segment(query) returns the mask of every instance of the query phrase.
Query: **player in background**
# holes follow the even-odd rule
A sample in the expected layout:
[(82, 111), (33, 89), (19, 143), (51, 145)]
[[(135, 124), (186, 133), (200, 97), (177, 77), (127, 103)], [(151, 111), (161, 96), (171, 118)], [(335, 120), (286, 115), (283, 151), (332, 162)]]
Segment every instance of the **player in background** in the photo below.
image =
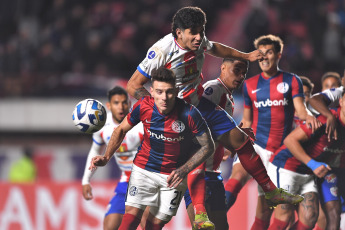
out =
[[(252, 127), (256, 137), (254, 148), (259, 155), (266, 166), (267, 166), (270, 156), (283, 144), (283, 140), (292, 129), (293, 125), (294, 112), (296, 111), (301, 120), (310, 120), (314, 121), (312, 124), (313, 130), (321, 125), (305, 107), (302, 83), (299, 77), (293, 74), (280, 70), (278, 64), (282, 54), (283, 46), (283, 42), (279, 37), (272, 35), (267, 35), (257, 38), (254, 42), (255, 47), (264, 54), (263, 60), (259, 60), (259, 66), (263, 72), (244, 81), (243, 92), (244, 98), (243, 127)], [(228, 208), (233, 204), (239, 192), (250, 177), (237, 158), (234, 162), (232, 173), (230, 178), (226, 185)], [(252, 229), (267, 229), (269, 225), (272, 212), (267, 203), (262, 190), (262, 186), (258, 186), (259, 194), (255, 220)]]
[[(105, 230), (116, 229), (120, 226), (123, 214), (125, 213), (125, 196), (132, 165), (137, 149), (143, 138), (143, 129), (142, 124), (138, 124), (135, 128), (128, 132), (121, 145), (116, 153), (114, 158), (122, 173), (121, 177), (115, 189), (113, 198), (109, 202), (105, 216), (103, 225)], [(90, 149), (86, 163), (84, 173), (82, 180), (82, 190), (84, 199), (89, 200), (93, 199), (92, 189), (90, 183), (91, 178), (96, 170), (92, 171), (88, 170), (91, 164), (91, 159), (96, 156), (103, 154), (103, 146), (107, 145), (114, 129), (119, 126), (119, 125), (128, 113), (130, 104), (127, 92), (122, 88), (117, 86), (108, 91), (108, 101), (106, 105), (109, 111), (105, 126), (99, 131), (93, 134), (93, 142)]]
[[(220, 143), (226, 148), (237, 153), (244, 167), (263, 188), (266, 193), (266, 198), (271, 200), (273, 203), (282, 202), (298, 203), (302, 198), (289, 194), (282, 190), (277, 189), (270, 180), (260, 158), (256, 153), (249, 138), (242, 130), (238, 128), (236, 122), (223, 110), (219, 110), (217, 106), (202, 96), (204, 90), (201, 84), (203, 77), (201, 72), (205, 57), (205, 53), (218, 57), (225, 58), (238, 58), (253, 61), (262, 58), (262, 54), (257, 50), (250, 53), (243, 53), (217, 42), (210, 41), (206, 38), (205, 33), (206, 15), (199, 7), (184, 7), (177, 11), (173, 18), (172, 27), (172, 33), (167, 35), (154, 44), (148, 51), (146, 57), (139, 65), (127, 84), (127, 89), (128, 93), (138, 99), (150, 93), (144, 88), (144, 84), (150, 80), (152, 70), (162, 66), (164, 66), (174, 71), (176, 75), (176, 85), (179, 90), (178, 97), (195, 106), (200, 111), (212, 133), (212, 138), (216, 141)], [(211, 224), (207, 216), (204, 202), (205, 198), (205, 185), (204, 166), (202, 165), (188, 176), (188, 187), (195, 210), (195, 217), (194, 228), (211, 228)]]
[(152, 96), (146, 96), (140, 99), (133, 107), (131, 111), (123, 121), (114, 131), (107, 148), (104, 156), (93, 157), (91, 168), (105, 165), (120, 145), (126, 133), (141, 121), (144, 126), (144, 139), (134, 160), (126, 198), (126, 211), (119, 230), (130, 229), (136, 229), (146, 206), (150, 206), (150, 211), (145, 228), (152, 230), (161, 229), (176, 213), (183, 195), (187, 188), (186, 175), (213, 154), (215, 147), (209, 130), (199, 111), (194, 107), (181, 99), (177, 98), (176, 79), (174, 72), (164, 67), (152, 71), (152, 86), (150, 90)]
[(328, 133), (328, 138), (330, 142), (332, 137), (333, 138), (337, 139), (336, 120), (332, 113), (329, 111), (328, 107), (334, 108), (338, 106), (339, 104), (339, 100), (341, 96), (343, 91), (343, 87), (345, 84), (345, 71), (344, 69), (344, 74), (342, 78), (342, 86), (341, 86), (337, 88), (332, 88), (321, 92), (312, 96), (309, 101), (310, 106), (319, 113), (327, 117), (326, 130), (327, 135)]
[[(340, 101), (340, 108), (330, 110), (337, 119), (337, 127), (340, 135), (337, 141), (333, 139), (330, 143), (324, 130), (327, 118), (321, 114), (318, 118), (323, 124), (313, 135), (309, 126), (302, 124), (293, 131), (285, 138), (283, 146), (277, 150), (270, 160), (268, 168), (269, 174), (274, 181), (282, 187), (288, 186), (290, 190), (293, 190), (305, 196), (305, 200), (299, 204), (298, 211), (298, 221), (289, 229), (313, 229), (317, 220), (319, 207), (318, 202), (317, 186), (312, 173), (314, 173), (319, 179), (323, 179), (331, 184), (328, 188), (322, 188), (319, 196), (327, 217), (327, 225), (322, 229), (339, 229), (340, 225), (341, 203), (341, 198), (338, 191), (338, 185), (339, 173), (344, 172), (345, 160), (345, 98), (344, 93)], [(295, 208), (289, 204), (278, 205), (275, 211), (275, 223), (268, 229), (286, 229), (291, 218), (293, 218)], [(315, 228), (320, 230), (320, 227)]]
[(322, 76), (321, 81), (322, 91), (326, 90), (327, 89), (336, 88), (341, 86), (342, 85), (341, 80), (341, 75), (336, 72), (327, 72)]
[[(247, 74), (249, 63), (246, 61), (238, 59), (226, 58), (223, 61), (220, 67), (220, 74), (218, 78), (214, 80), (207, 81), (203, 86), (205, 90), (203, 96), (226, 111), (229, 115), (233, 116), (234, 106), (234, 102), (232, 94), (233, 90), (238, 89), (242, 84)], [(220, 164), (224, 155), (224, 147), (220, 144), (216, 149), (214, 155), (206, 160), (206, 164), (205, 175), (207, 196), (206, 203), (206, 208), (209, 218), (215, 225), (215, 229), (229, 229), (227, 218), (227, 210), (224, 202), (225, 198), (225, 193), (223, 179), (219, 170)], [(190, 221), (193, 222), (195, 215), (188, 189), (184, 197)]]

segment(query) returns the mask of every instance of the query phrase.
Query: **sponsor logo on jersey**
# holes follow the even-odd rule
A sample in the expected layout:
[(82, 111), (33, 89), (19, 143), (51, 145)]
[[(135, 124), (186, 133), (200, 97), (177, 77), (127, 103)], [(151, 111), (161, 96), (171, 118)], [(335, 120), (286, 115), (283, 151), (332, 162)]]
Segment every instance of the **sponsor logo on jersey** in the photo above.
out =
[(206, 88), (204, 92), (206, 95), (210, 95), (213, 94), (213, 88), (211, 87), (207, 87), (209, 88)]
[(324, 147), (323, 151), (327, 152), (325, 151), (337, 154), (341, 154), (345, 152), (345, 150), (344, 149), (334, 148), (328, 148), (327, 146), (325, 147)]
[(253, 94), (261, 90), (261, 88), (253, 90), (250, 92)]
[(184, 140), (184, 136), (180, 136), (176, 138), (165, 137), (163, 134), (159, 134), (152, 132), (148, 129), (147, 130), (147, 131), (151, 137), (156, 138), (156, 139), (170, 142), (179, 142), (183, 140)]
[(176, 132), (176, 133), (180, 133), (184, 131), (185, 129), (185, 127), (184, 123), (178, 120), (177, 120), (173, 122), (172, 125), (172, 130)]
[(273, 101), (269, 99), (268, 99), (265, 101), (258, 101), (260, 102), (254, 101), (254, 103), (255, 107), (258, 108), (264, 107), (279, 106), (284, 106), (288, 105), (288, 100), (285, 98), (281, 100), (273, 100)]
[(149, 124), (155, 123), (156, 122), (148, 121), (146, 118), (145, 122)]
[(150, 51), (148, 55), (148, 59), (152, 59), (155, 58), (156, 54), (155, 51)]
[(278, 84), (277, 87), (277, 91), (283, 94), (287, 92), (289, 89), (289, 84), (285, 82), (282, 82)]
[(138, 188), (135, 186), (131, 186), (129, 190), (129, 194), (132, 196), (134, 196), (138, 194)]
[(337, 178), (335, 174), (331, 173), (333, 174), (326, 175), (325, 178), (328, 183), (335, 183)]

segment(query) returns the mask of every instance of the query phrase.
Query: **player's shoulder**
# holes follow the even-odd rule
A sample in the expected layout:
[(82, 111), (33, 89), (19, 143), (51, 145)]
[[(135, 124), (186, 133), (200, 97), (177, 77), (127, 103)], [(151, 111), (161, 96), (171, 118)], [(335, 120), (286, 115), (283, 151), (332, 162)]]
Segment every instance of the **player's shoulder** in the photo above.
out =
[(149, 49), (149, 53), (153, 51), (153, 52), (157, 52), (159, 54), (169, 54), (171, 49), (175, 46), (175, 41), (173, 35), (170, 33), (159, 40)]

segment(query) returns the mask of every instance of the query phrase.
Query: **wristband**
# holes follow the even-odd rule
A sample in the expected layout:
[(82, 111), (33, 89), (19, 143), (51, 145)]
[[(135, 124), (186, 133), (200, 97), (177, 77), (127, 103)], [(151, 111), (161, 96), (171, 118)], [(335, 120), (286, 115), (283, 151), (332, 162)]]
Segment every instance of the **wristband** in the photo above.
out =
[(311, 159), (307, 164), (308, 167), (313, 171), (319, 167), (323, 165), (326, 167), (327, 167), (327, 164), (322, 162), (315, 161), (314, 159)]

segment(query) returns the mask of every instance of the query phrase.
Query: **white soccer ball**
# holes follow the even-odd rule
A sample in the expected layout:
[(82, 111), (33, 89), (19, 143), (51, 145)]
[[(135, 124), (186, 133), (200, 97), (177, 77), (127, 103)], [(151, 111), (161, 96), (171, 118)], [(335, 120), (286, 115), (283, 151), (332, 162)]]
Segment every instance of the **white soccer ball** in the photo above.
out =
[(81, 101), (76, 105), (72, 114), (72, 118), (75, 126), (82, 132), (86, 133), (91, 134), (100, 130), (104, 125), (106, 121), (107, 114), (105, 108), (102, 103), (94, 99), (86, 99)]

